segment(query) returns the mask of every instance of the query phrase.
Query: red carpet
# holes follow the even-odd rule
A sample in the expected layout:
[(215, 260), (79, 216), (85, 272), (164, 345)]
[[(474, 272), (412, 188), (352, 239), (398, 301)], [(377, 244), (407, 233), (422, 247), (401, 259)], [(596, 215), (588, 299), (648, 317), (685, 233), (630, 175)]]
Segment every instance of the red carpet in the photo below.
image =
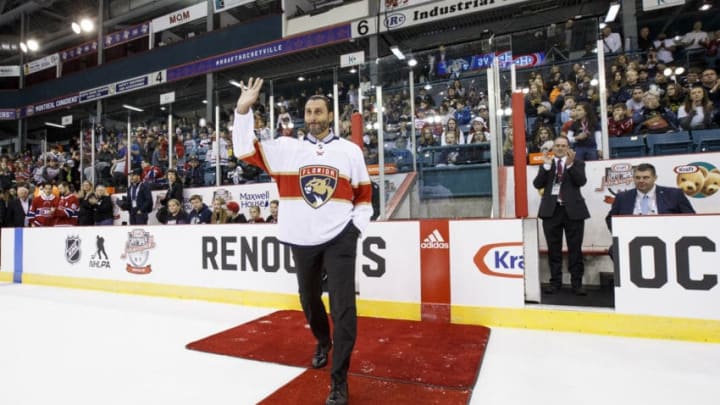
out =
[[(470, 398), (471, 391), (399, 382), (356, 375), (349, 375), (348, 379), (350, 404), (379, 404), (392, 403), (396, 405), (437, 404), (440, 405), (467, 404)], [(323, 404), (329, 391), (329, 380), (327, 372), (323, 371), (310, 369), (285, 385), (259, 403), (263, 405), (312, 404)]]
[[(350, 373), (358, 377), (366, 376), (375, 378), (458, 389), (471, 389), (475, 383), (489, 337), (490, 329), (480, 326), (434, 323), (363, 317), (358, 317), (358, 337), (351, 362)], [(189, 349), (308, 368), (315, 348), (315, 342), (301, 311), (280, 311), (187, 345)], [(327, 386), (320, 390), (323, 396), (327, 393)], [(329, 364), (324, 370), (330, 370)]]

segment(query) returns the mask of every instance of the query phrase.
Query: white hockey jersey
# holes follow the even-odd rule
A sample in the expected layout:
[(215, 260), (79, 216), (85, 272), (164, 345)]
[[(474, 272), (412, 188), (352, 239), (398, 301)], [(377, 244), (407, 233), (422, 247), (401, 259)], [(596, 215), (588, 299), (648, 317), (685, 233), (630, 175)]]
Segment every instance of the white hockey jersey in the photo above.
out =
[(276, 181), (281, 201), (278, 240), (292, 245), (313, 246), (328, 242), (340, 233), (350, 221), (362, 232), (369, 223), (373, 211), (371, 203), (372, 188), (362, 152), (357, 145), (329, 133), (322, 142), (311, 136), (306, 136), (305, 140), (287, 137), (258, 141), (253, 130), (254, 123), (252, 111), (242, 115), (236, 112), (232, 131), (234, 152), (237, 157), (266, 171)]

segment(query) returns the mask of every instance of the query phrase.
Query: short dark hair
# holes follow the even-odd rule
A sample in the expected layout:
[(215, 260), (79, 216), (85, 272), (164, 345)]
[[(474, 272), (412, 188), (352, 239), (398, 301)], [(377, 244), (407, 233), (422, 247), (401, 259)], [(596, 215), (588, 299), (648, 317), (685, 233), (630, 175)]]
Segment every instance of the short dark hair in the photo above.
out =
[(636, 166), (634, 171), (650, 171), (654, 178), (656, 175), (656, 171), (655, 166), (649, 163), (642, 163)]
[(559, 139), (564, 139), (568, 144), (569, 147), (570, 143), (570, 142), (568, 137), (564, 135), (558, 135), (554, 137), (553, 142), (554, 142)]
[(333, 112), (333, 109), (331, 100), (327, 97), (323, 95), (314, 95), (310, 97), (309, 97), (306, 103), (311, 101), (318, 100), (324, 101), (328, 112)]

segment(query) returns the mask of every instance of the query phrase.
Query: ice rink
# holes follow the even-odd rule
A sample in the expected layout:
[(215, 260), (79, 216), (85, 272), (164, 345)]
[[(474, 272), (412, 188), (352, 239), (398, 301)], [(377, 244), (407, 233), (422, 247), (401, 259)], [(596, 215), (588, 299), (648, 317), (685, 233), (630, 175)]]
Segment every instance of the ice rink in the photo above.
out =
[[(0, 286), (0, 405), (71, 404), (75, 405), (146, 404), (254, 404), (301, 373), (303, 369), (185, 350), (185, 344), (269, 313), (274, 310), (212, 303), (5, 283)], [(500, 328), (492, 328), (490, 342), (470, 404), (553, 404), (714, 405), (720, 403), (717, 387), (720, 377), (720, 345)]]

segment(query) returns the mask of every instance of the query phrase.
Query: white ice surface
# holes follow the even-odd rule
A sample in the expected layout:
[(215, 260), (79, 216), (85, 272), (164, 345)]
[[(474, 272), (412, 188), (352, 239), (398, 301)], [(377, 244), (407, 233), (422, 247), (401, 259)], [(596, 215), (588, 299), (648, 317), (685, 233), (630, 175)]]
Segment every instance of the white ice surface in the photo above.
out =
[[(122, 404), (142, 405), (250, 404), (256, 403), (301, 373), (303, 369), (185, 350), (185, 344), (267, 314), (272, 310), (221, 304), (24, 285), (0, 284), (0, 405), (71, 404), (75, 405)], [(720, 403), (720, 345), (498, 328), (493, 328), (489, 345), (472, 399), (471, 405), (516, 404), (592, 404), (715, 405)]]

